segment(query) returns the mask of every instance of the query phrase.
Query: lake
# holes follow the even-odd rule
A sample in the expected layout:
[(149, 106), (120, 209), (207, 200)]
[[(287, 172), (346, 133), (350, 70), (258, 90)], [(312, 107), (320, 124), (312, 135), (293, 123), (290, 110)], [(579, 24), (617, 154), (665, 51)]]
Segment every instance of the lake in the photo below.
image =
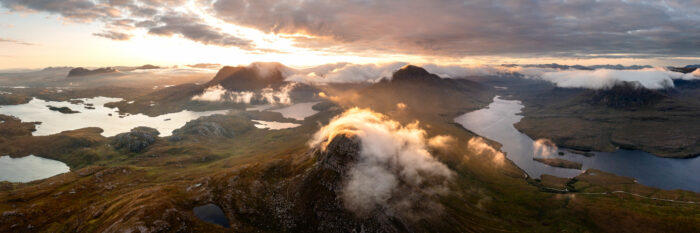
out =
[(205, 204), (207, 205), (198, 206), (192, 209), (196, 217), (206, 222), (215, 224), (220, 225), (226, 228), (230, 227), (229, 226), (229, 221), (220, 207), (214, 204)]
[(28, 182), (45, 178), (64, 173), (69, 172), (70, 168), (66, 164), (62, 162), (50, 159), (39, 157), (33, 155), (17, 158), (13, 158), (6, 155), (4, 156), (0, 156), (0, 181), (21, 182)]
[(300, 126), (300, 124), (292, 123), (281, 122), (271, 121), (253, 120), (251, 120), (257, 124), (253, 125), (257, 128), (262, 129), (267, 129), (276, 130), (283, 129), (292, 128)]
[(273, 109), (268, 111), (278, 112), (282, 114), (286, 118), (290, 118), (298, 120), (303, 120), (307, 117), (311, 116), (319, 112), (312, 109), (312, 107), (319, 102), (307, 102), (305, 103), (300, 103), (294, 104), (290, 106), (277, 109)]
[[(151, 117), (143, 114), (127, 115), (120, 116), (117, 108), (112, 108), (104, 107), (105, 103), (113, 102), (123, 100), (119, 98), (99, 97), (91, 98), (75, 99), (83, 102), (81, 103), (72, 103), (68, 101), (59, 102), (55, 101), (47, 101), (35, 98), (25, 104), (15, 105), (6, 105), (0, 106), (0, 114), (15, 116), (25, 122), (29, 122), (38, 121), (43, 123), (36, 126), (36, 131), (32, 134), (36, 136), (56, 134), (68, 130), (73, 130), (88, 127), (98, 127), (104, 130), (102, 135), (108, 137), (121, 133), (130, 131), (133, 128), (140, 126), (148, 126), (156, 129), (161, 133), (160, 136), (170, 136), (173, 130), (182, 127), (187, 122), (205, 116), (228, 113), (228, 110), (223, 110), (196, 112), (184, 110), (180, 112), (160, 115), (155, 117)], [(51, 110), (46, 106), (63, 107), (67, 107), (74, 111), (79, 111), (79, 113), (67, 114)]]
[[(533, 157), (545, 157), (537, 147), (535, 141), (528, 136), (518, 131), (513, 125), (524, 117), (519, 114), (524, 106), (517, 100), (504, 100), (498, 96), (485, 108), (464, 114), (454, 119), (458, 123), (467, 129), (479, 135), (501, 143), (504, 146), (500, 149), (506, 153), (507, 158), (511, 160), (528, 174), (533, 177), (540, 177), (543, 173), (568, 178), (576, 176), (586, 169), (593, 168), (619, 175), (635, 178), (641, 184), (664, 189), (682, 189), (700, 192), (700, 176), (696, 175), (700, 168), (700, 157), (685, 159), (663, 158), (640, 150), (627, 150), (621, 149), (614, 152), (593, 152), (595, 156), (589, 157), (572, 153), (564, 149), (551, 148), (551, 154), (546, 157), (563, 159), (578, 162), (583, 165), (583, 170), (552, 167), (532, 160)], [(560, 152), (564, 152), (563, 156), (556, 155)]]

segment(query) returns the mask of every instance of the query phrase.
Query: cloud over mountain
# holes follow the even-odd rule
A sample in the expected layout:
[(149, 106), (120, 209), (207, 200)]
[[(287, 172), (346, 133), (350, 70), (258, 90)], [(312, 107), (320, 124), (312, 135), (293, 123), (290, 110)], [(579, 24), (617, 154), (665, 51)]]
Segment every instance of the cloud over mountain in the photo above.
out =
[[(344, 185), (341, 196), (346, 208), (361, 216), (376, 210), (387, 211), (401, 215), (408, 215), (419, 214), (414, 210), (429, 207), (433, 211), (441, 207), (438, 203), (432, 200), (433, 196), (446, 194), (448, 190), (447, 184), (453, 175), (452, 171), (445, 165), (433, 157), (428, 150), (428, 146), (430, 139), (426, 138), (426, 132), (419, 128), (417, 123), (403, 126), (383, 115), (366, 109), (353, 108), (331, 120), (329, 124), (321, 128), (315, 135), (310, 143), (314, 147), (319, 146), (323, 150), (339, 135), (347, 135), (359, 138), (360, 142), (359, 158), (351, 165), (344, 181)], [(443, 142), (447, 139), (442, 136), (432, 140), (434, 146), (438, 140)]]

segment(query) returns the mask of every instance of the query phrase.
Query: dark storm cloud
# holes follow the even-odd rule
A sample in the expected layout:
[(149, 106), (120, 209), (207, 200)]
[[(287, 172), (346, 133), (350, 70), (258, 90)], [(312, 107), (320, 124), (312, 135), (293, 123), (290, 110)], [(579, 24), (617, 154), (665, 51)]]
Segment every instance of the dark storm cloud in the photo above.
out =
[(102, 37), (114, 40), (120, 41), (129, 40), (132, 36), (132, 35), (124, 33), (113, 31), (102, 31), (104, 32), (97, 33), (93, 33), (94, 36)]
[(343, 49), (376, 49), (414, 53), (423, 53), (453, 55), (476, 55), (516, 54), (575, 56), (579, 54), (612, 54), (621, 53), (683, 55), (694, 55), (700, 52), (700, 3), (696, 1), (567, 1), (560, 0), (489, 1), (458, 1), (454, 0), (434, 1), (402, 0), (374, 1), (332, 1), (328, 0), (310, 1), (286, 0), (277, 1), (263, 0), (218, 0), (213, 5), (214, 12), (218, 17), (233, 23), (254, 27), (267, 32), (312, 34), (323, 38), (301, 41), (302, 45), (313, 47), (327, 47), (329, 41), (344, 45)]

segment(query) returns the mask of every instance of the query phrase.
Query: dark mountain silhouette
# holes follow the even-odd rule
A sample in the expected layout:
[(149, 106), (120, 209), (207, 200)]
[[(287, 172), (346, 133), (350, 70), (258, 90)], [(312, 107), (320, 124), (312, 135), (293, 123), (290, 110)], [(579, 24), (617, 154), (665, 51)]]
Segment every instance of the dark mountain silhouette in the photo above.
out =
[(278, 63), (257, 63), (249, 66), (238, 66), (236, 67), (226, 66), (219, 70), (215, 77), (209, 82), (204, 85), (208, 87), (211, 86), (220, 85), (227, 90), (236, 91), (258, 90), (263, 88), (270, 87), (275, 89), (285, 84), (284, 78), (281, 70), (285, 67)]
[(114, 73), (119, 72), (115, 69), (110, 67), (102, 68), (91, 70), (80, 67), (72, 69), (68, 73), (67, 77), (75, 77), (102, 74)]
[(700, 68), (700, 64), (695, 64), (697, 65), (687, 65), (684, 67), (671, 67), (673, 66), (666, 67), (671, 71), (683, 73), (691, 73), (695, 71), (696, 69)]
[(153, 65), (148, 64), (134, 68), (135, 69), (160, 69), (161, 67)]
[(406, 104), (411, 111), (438, 111), (438, 109), (465, 109), (478, 108), (479, 104), (474, 105), (473, 103), (487, 103), (492, 97), (489, 92), (491, 88), (467, 79), (460, 79), (442, 78), (437, 75), (428, 72), (423, 68), (411, 65), (408, 65), (394, 72), (391, 79), (384, 79), (363, 90), (360, 94), (366, 101), (369, 107), (373, 109), (387, 109), (394, 108), (399, 103)]
[(668, 97), (668, 95), (661, 91), (652, 90), (645, 88), (636, 82), (621, 82), (608, 89), (593, 91), (590, 101), (593, 105), (603, 105), (609, 107), (622, 109), (640, 107), (650, 105), (658, 102)]

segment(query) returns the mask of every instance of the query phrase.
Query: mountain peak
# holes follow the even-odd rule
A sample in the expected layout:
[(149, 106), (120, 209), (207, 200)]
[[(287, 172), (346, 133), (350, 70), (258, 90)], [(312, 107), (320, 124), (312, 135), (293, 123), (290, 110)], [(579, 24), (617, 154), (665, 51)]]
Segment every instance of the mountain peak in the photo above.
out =
[(430, 73), (426, 70), (424, 68), (412, 65), (407, 65), (394, 72), (392, 76), (392, 82), (432, 82), (442, 80), (439, 76)]
[(284, 78), (279, 68), (275, 66), (267, 67), (269, 66), (254, 65), (250, 66), (238, 66), (236, 67), (226, 66), (220, 69), (216, 75), (207, 85), (208, 86), (221, 85), (224, 89), (240, 91), (243, 90), (256, 90), (268, 87), (276, 88), (283, 84)]

